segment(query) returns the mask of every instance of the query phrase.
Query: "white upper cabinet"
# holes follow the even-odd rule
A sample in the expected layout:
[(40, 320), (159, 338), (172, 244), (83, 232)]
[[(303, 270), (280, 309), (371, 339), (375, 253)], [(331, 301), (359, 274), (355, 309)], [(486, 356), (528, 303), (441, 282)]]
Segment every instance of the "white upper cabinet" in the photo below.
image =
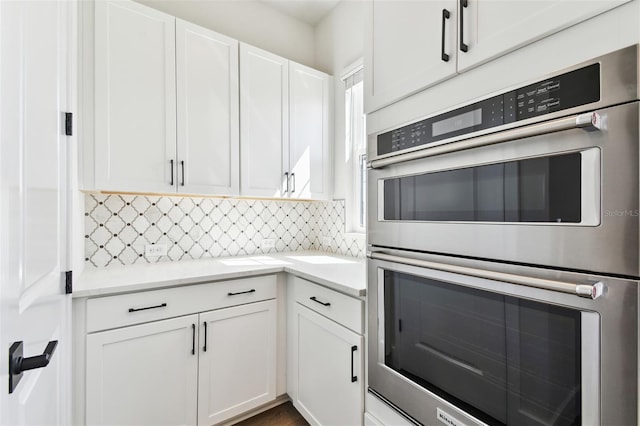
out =
[(391, 2), (386, 0), (371, 0), (366, 3), (365, 70), (365, 112), (372, 112), (462, 72), (632, 0), (630, 0), (454, 0), (400, 0)]
[(631, 0), (598, 0), (592, 1), (580, 0), (576, 1), (558, 0), (519, 0), (515, 1), (493, 0), (461, 0), (460, 17), (462, 42), (468, 45), (467, 51), (458, 53), (458, 67), (460, 71), (475, 66), (546, 36), (625, 3)]
[(236, 40), (181, 20), (176, 19), (177, 108), (177, 174), (176, 181), (178, 192), (188, 193), (234, 195), (239, 193), (239, 119), (238, 76), (238, 44)]
[(330, 147), (331, 76), (246, 44), (240, 44), (241, 177), (241, 194), (248, 196), (284, 197), (309, 199), (330, 198), (330, 172), (331, 168)]
[(366, 20), (364, 83), (365, 87), (365, 112), (370, 112), (420, 90), (429, 84), (434, 84), (456, 73), (456, 32), (457, 8), (455, 0), (442, 0), (426, 1), (404, 0), (395, 1), (381, 0), (371, 0), (365, 6)]
[(175, 157), (176, 127), (175, 56), (175, 19), (171, 16), (133, 2), (109, 1), (97, 1), (95, 5), (95, 185), (97, 189), (106, 190), (138, 191), (142, 190), (166, 192), (171, 189), (169, 184), (171, 175), (170, 160)]
[(241, 146), (241, 195), (248, 195), (272, 197), (278, 197), (287, 195), (287, 180), (284, 176), (288, 152), (289, 137), (288, 132), (288, 110), (289, 106), (288, 89), (288, 60), (252, 46), (240, 43), (240, 96), (241, 126), (240, 130)]
[(289, 61), (289, 166), (290, 178), (289, 195), (294, 198), (316, 199), (329, 198), (330, 174), (330, 124), (330, 90), (332, 79), (329, 75), (299, 64)]

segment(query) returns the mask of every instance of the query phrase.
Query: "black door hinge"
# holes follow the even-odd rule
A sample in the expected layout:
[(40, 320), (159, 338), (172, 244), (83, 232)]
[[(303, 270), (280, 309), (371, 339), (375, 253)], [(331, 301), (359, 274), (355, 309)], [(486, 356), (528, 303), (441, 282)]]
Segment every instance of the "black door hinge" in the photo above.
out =
[(73, 290), (72, 287), (72, 280), (73, 282), (72, 275), (72, 271), (66, 271), (65, 274), (65, 293), (67, 294), (71, 294)]
[(65, 135), (70, 136), (74, 135), (73, 134), (73, 114), (69, 112), (65, 112)]

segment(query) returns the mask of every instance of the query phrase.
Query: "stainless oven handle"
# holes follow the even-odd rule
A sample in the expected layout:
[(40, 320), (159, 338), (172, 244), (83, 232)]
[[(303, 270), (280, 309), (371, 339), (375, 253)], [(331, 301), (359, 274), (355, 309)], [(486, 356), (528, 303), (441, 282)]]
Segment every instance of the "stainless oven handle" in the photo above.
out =
[(372, 259), (404, 264), (417, 267), (426, 268), (480, 278), (494, 280), (536, 288), (561, 292), (576, 295), (582, 297), (594, 299), (598, 298), (603, 293), (603, 285), (600, 281), (595, 283), (583, 284), (576, 284), (559, 281), (536, 278), (498, 272), (481, 270), (467, 267), (445, 264), (400, 256), (391, 255), (379, 252), (371, 252), (366, 255)]
[(463, 150), (502, 142), (552, 133), (579, 128), (588, 128), (591, 130), (597, 130), (601, 129), (601, 119), (598, 113), (594, 112), (590, 112), (540, 123), (507, 130), (501, 132), (485, 135), (411, 152), (377, 160), (373, 160), (368, 164), (372, 168), (382, 168), (390, 165), (408, 161), (442, 154), (450, 152)]

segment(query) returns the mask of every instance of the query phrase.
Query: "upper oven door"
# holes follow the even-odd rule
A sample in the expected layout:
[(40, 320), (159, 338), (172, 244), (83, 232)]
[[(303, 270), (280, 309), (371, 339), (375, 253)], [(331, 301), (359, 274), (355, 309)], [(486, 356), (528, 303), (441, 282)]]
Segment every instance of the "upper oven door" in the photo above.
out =
[(443, 146), (412, 153), (414, 160), (396, 162), (391, 158), (369, 170), (368, 217), (369, 245), (461, 255), (583, 270), (638, 276), (638, 103), (631, 103), (597, 111), (601, 128), (562, 128), (557, 124), (580, 121), (578, 116), (537, 124), (534, 129), (521, 128), (450, 144), (442, 154)]

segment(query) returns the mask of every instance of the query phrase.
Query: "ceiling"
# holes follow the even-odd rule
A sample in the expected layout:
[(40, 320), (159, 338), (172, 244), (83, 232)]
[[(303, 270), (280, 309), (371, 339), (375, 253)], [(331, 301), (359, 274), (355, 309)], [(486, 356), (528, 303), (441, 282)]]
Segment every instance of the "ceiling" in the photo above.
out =
[(262, 2), (294, 18), (307, 23), (315, 27), (341, 0), (262, 0)]

